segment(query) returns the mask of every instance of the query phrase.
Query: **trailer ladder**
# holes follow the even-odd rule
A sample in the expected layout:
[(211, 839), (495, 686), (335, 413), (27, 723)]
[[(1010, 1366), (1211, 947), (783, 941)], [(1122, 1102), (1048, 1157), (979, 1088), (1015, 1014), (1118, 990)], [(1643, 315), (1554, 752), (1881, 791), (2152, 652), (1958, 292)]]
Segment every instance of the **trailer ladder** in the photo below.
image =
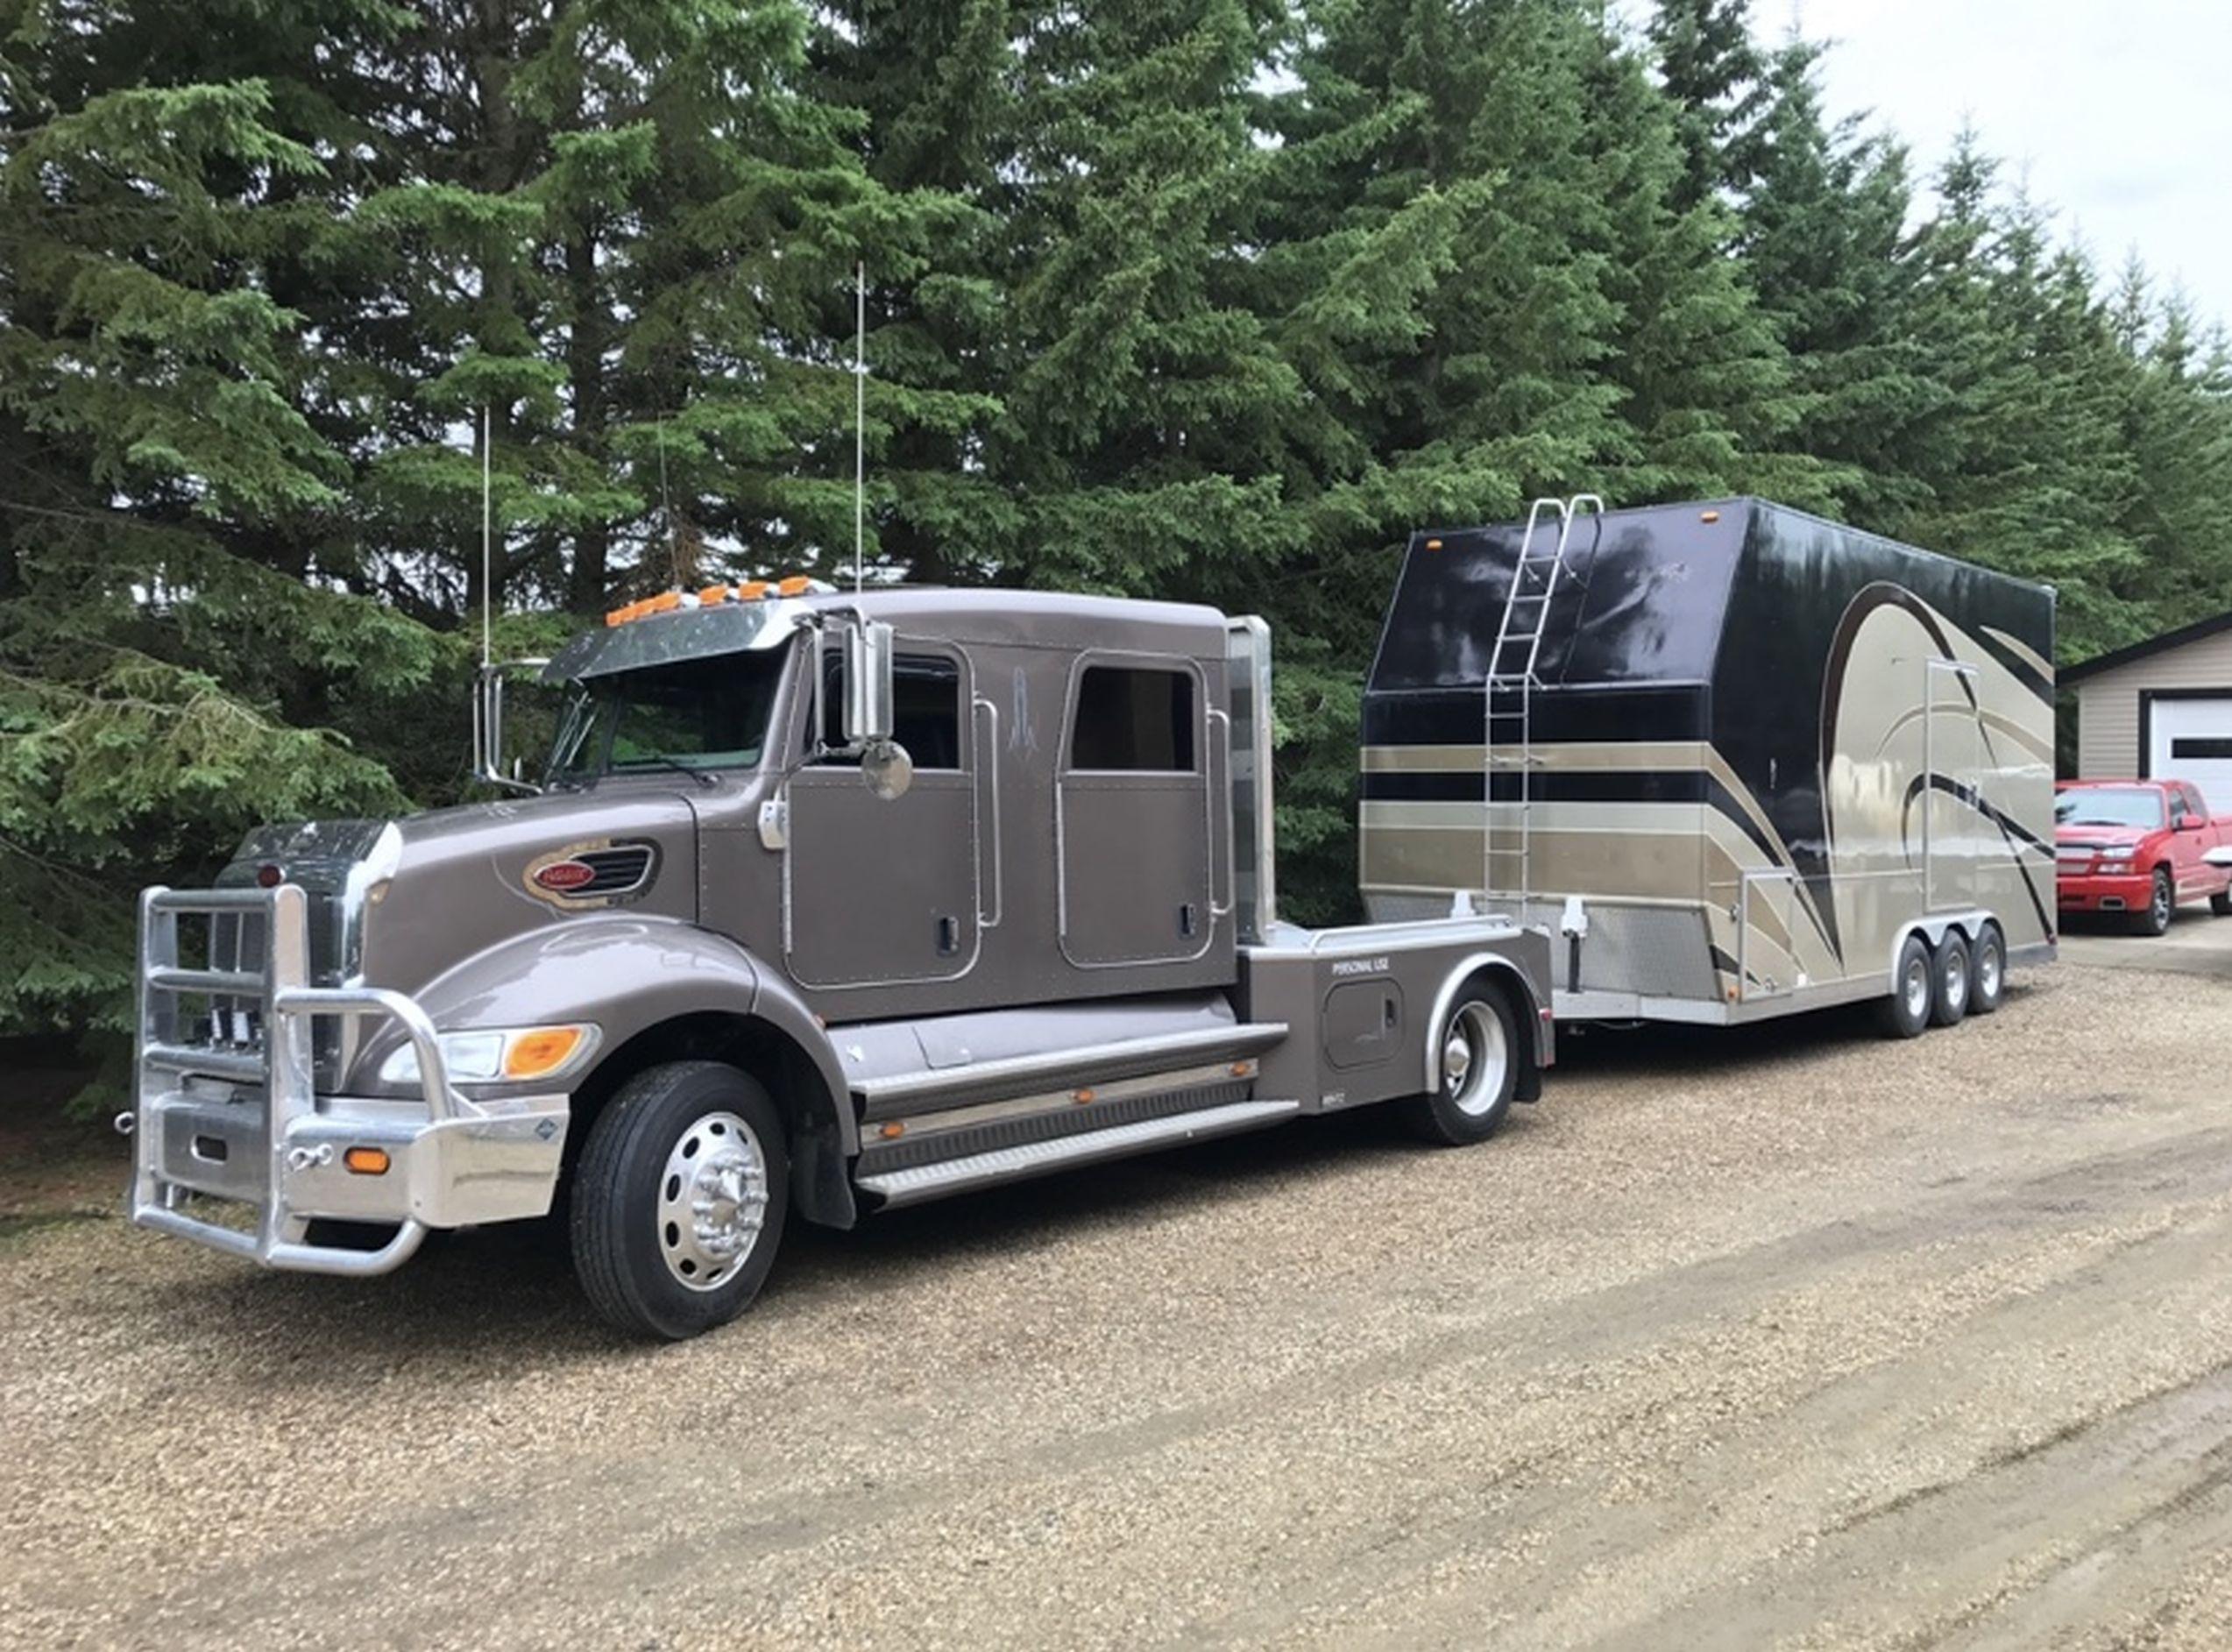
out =
[[(1532, 747), (1532, 694), (1541, 685), (1537, 672), (1554, 598), (1560, 585), (1575, 521), (1585, 513), (1601, 521), (1605, 502), (1593, 493), (1565, 499), (1539, 498), (1530, 507), (1486, 670), (1484, 693), (1483, 801), (1483, 902), (1501, 894), (1515, 898), (1521, 923), (1532, 894), (1531, 839), (1536, 760)], [(1498, 774), (1516, 774), (1516, 785), (1509, 788), (1500, 833), (1496, 780)], [(1548, 551), (1538, 550), (1536, 543), (1554, 518), (1556, 533)]]

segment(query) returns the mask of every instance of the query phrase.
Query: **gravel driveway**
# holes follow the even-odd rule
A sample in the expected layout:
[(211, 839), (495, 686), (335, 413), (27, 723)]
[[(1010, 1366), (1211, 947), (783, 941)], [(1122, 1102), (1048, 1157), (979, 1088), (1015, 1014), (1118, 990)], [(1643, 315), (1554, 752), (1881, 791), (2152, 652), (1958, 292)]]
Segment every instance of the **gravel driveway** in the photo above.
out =
[(0, 1244), (0, 1641), (24, 1645), (1122, 1645), (1236, 1641), (1353, 1646), (2232, 1645), (2232, 983), (2073, 963), (2022, 973), (2001, 1015), (1895, 1046), (1842, 1017), (1726, 1035), (1595, 1034), (1572, 1039), (1547, 1099), (1484, 1149), (1429, 1152), (1361, 1115), (899, 1214), (849, 1236), (797, 1231), (758, 1311), (725, 1333), (670, 1350), (619, 1345), (588, 1322), (562, 1262), (500, 1234), (458, 1239), (389, 1280), (352, 1284), (271, 1276), (98, 1216), (23, 1225)]

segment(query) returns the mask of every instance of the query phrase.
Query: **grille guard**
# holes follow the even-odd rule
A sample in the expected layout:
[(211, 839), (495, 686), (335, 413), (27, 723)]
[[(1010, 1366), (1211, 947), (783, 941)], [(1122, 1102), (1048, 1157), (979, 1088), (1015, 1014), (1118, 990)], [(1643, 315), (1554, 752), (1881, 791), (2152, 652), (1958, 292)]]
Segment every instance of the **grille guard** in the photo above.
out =
[[(393, 1139), (400, 1153), (427, 1144), (422, 1170), (393, 1196), (417, 1200), (443, 1185), (443, 1152), (493, 1126), (542, 1123), (548, 1112), (492, 1120), (452, 1089), (432, 1021), (407, 995), (382, 988), (311, 986), (307, 896), (301, 887), (287, 883), (267, 890), (144, 890), (140, 906), (134, 1110), (128, 1116), (135, 1139), (130, 1215), (134, 1223), (281, 1269), (347, 1276), (383, 1274), (411, 1258), (430, 1225), (415, 1214), (384, 1213), (399, 1222), (393, 1239), (374, 1251), (308, 1243), (306, 1234), (311, 1216), (333, 1214), (329, 1196), (296, 1209), (298, 1185), (333, 1185), (336, 1136)], [(312, 1025), (318, 1017), (388, 1017), (400, 1024), (418, 1053), (422, 1113), (381, 1133), (342, 1124), (321, 1113), (312, 1059)], [(185, 968), (179, 960), (179, 917), (188, 915), (260, 918), (266, 927), (260, 971)], [(246, 1000), (260, 1005), (261, 1047), (186, 1042), (179, 1001), (186, 994)], [(251, 1232), (190, 1215), (185, 1206), (196, 1192), (253, 1206), (257, 1220)], [(261, 1092), (261, 1109), (193, 1088), (196, 1079)], [(221, 1150), (196, 1163), (181, 1153), (199, 1154), (204, 1143)]]

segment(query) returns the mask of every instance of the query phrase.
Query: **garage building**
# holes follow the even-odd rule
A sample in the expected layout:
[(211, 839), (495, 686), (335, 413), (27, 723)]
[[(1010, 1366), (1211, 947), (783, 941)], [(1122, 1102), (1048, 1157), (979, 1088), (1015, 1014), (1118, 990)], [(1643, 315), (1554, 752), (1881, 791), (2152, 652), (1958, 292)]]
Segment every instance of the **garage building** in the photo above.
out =
[(2185, 779), (2200, 787), (2214, 813), (2232, 813), (2232, 613), (2227, 613), (2070, 667), (2058, 674), (2061, 685), (2075, 691), (2079, 705), (2080, 774), (2090, 778), (2142, 777)]

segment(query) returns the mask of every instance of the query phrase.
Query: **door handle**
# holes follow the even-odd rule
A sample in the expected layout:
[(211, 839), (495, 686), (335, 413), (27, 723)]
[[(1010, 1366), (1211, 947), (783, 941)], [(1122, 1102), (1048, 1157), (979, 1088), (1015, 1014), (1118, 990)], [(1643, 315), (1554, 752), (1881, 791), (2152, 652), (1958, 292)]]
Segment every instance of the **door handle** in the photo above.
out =
[(937, 947), (939, 954), (943, 956), (951, 956), (958, 952), (960, 941), (959, 919), (953, 916), (941, 916), (937, 922)]

